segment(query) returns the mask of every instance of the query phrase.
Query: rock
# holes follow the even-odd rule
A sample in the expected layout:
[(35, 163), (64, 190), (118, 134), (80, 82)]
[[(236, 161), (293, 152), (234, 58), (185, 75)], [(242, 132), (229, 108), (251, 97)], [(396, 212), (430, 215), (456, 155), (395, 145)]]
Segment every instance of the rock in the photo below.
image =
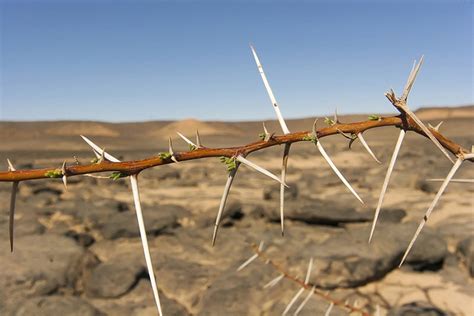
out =
[[(156, 273), (160, 286), (165, 293), (169, 293), (169, 297), (177, 299), (186, 306), (192, 306), (192, 304), (199, 300), (199, 296), (206, 291), (211, 280), (216, 273), (213, 269), (192, 261), (177, 259), (170, 256), (157, 265), (158, 270)], [(157, 259), (155, 262), (159, 262)]]
[[(324, 200), (318, 200), (314, 199), (300, 203), (287, 204), (285, 211), (285, 218), (310, 224), (336, 226), (347, 223), (368, 222), (372, 220), (373, 215), (369, 212), (359, 212), (354, 208), (346, 205), (348, 203), (340, 202), (332, 202)], [(259, 209), (258, 211), (263, 212), (264, 217), (273, 222), (279, 222), (280, 220), (279, 207), (273, 207), (271, 208), (263, 208), (263, 210)], [(258, 213), (253, 215), (259, 215)]]
[(422, 191), (426, 193), (435, 193), (438, 191), (440, 184), (436, 182), (427, 181), (426, 179), (419, 179), (416, 183), (415, 188)]
[[(157, 235), (167, 231), (169, 231), (179, 226), (178, 220), (188, 214), (189, 212), (181, 206), (173, 205), (161, 205), (156, 206), (156, 210), (149, 210), (144, 215), (146, 226), (147, 234)], [(114, 239), (124, 237), (138, 237), (139, 233), (136, 215), (133, 210), (129, 212), (122, 212), (110, 217), (106, 222), (101, 225), (100, 229), (104, 237), (108, 239)]]
[[(13, 254), (8, 251), (0, 252), (0, 261), (2, 264), (2, 269), (0, 269), (0, 301), (9, 304), (29, 296), (46, 295), (64, 287), (73, 288), (77, 279), (80, 275), (84, 251), (72, 240), (63, 236), (53, 235), (30, 236), (15, 238), (15, 245)], [(9, 249), (8, 239), (0, 240), (0, 249)]]
[[(233, 226), (234, 222), (240, 220), (244, 217), (243, 208), (241, 203), (237, 201), (233, 201), (229, 203), (228, 202), (222, 214), (221, 220), (220, 227), (228, 227)], [(195, 221), (196, 221), (197, 227), (202, 228), (212, 226), (214, 226), (215, 222), (215, 215), (219, 209), (214, 207), (206, 210), (205, 214), (211, 214), (208, 216), (202, 216), (198, 217)]]
[(474, 277), (474, 236), (472, 236), (465, 239), (458, 243), (457, 250), (458, 253), (462, 258), (464, 262), (467, 267), (471, 277)]
[[(39, 235), (44, 233), (45, 227), (42, 225), (35, 219), (31, 217), (21, 217), (17, 213), (15, 217), (14, 228), (14, 237), (17, 238), (22, 236), (33, 235)], [(9, 232), (7, 228), (9, 220), (8, 217), (0, 219), (1, 226), (6, 228), (0, 230), (0, 236), (4, 238), (9, 238)]]
[(335, 226), (346, 223), (365, 222), (371, 221), (373, 216), (370, 212), (357, 212), (354, 208), (348, 207), (346, 203), (332, 202), (320, 200), (312, 200), (314, 201), (304, 203), (293, 207), (289, 207), (285, 214), (286, 218), (293, 220), (301, 221), (310, 224), (328, 225)]
[(78, 232), (70, 230), (65, 233), (65, 236), (69, 237), (75, 240), (78, 244), (79, 245), (83, 247), (88, 247), (94, 243), (95, 241), (94, 237), (89, 234), (85, 233)]
[[(266, 200), (279, 200), (280, 196), (280, 185), (272, 185), (264, 188), (263, 195), (263, 199)], [(285, 188), (285, 200), (293, 200), (297, 198), (298, 196), (298, 187), (296, 183), (290, 183), (292, 184), (288, 184), (290, 188)]]
[(448, 316), (445, 312), (434, 306), (424, 302), (412, 302), (404, 305), (400, 307), (392, 309), (388, 314), (388, 316)]
[(115, 260), (111, 262), (102, 263), (95, 267), (84, 281), (85, 294), (90, 297), (109, 298), (114, 298), (125, 294), (137, 283), (140, 276), (144, 273), (145, 269), (141, 262), (134, 263), (126, 260)]
[(53, 315), (84, 316), (99, 316), (106, 315), (79, 297), (55, 296), (42, 296), (25, 300), (18, 305), (19, 307), (10, 315), (19, 316)]
[(157, 173), (157, 176), (158, 180), (165, 180), (172, 179), (177, 180), (181, 178), (181, 175), (179, 170), (171, 169), (167, 169), (169, 170), (159, 170), (161, 171)]
[(47, 186), (43, 186), (33, 190), (33, 194), (37, 195), (40, 194), (46, 196), (57, 196), (61, 195), (63, 191), (52, 187)]
[[(305, 237), (306, 229), (302, 229), (300, 233), (295, 234), (295, 227), (291, 227), (292, 240), (278, 248), (278, 253), (283, 253), (289, 258), (286, 266), (299, 266), (302, 259), (301, 249), (304, 249), (304, 255), (308, 257), (314, 256), (314, 281), (317, 286), (324, 288), (357, 287), (381, 278), (397, 267), (416, 228), (417, 223), (405, 223), (401, 224), (379, 223), (377, 227), (371, 244), (367, 243), (370, 230), (370, 224), (348, 226), (344, 230), (336, 229), (321, 241), (311, 241), (310, 237)], [(407, 259), (406, 265), (413, 265), (418, 269), (436, 267), (441, 266), (446, 254), (446, 244), (434, 230), (425, 228), (419, 237)]]
[[(272, 278), (272, 271), (263, 268), (257, 264), (254, 264), (249, 266), (240, 273), (236, 273), (234, 268), (225, 272), (211, 284), (203, 294), (202, 298), (199, 303), (200, 309), (197, 315), (257, 315), (262, 309), (262, 301), (265, 294), (261, 287), (255, 286), (258, 284), (264, 284), (263, 282)], [(220, 302), (216, 305), (214, 302)]]
[(400, 223), (401, 221), (406, 215), (407, 214), (405, 210), (400, 208), (384, 208), (382, 212), (381, 212), (379, 216), (378, 223)]
[[(163, 315), (172, 316), (190, 316), (191, 314), (181, 305), (177, 302), (173, 300), (169, 299), (164, 295), (160, 293), (160, 299), (162, 307)], [(138, 316), (157, 316), (157, 311), (156, 306), (152, 305), (144, 307), (146, 306), (134, 308), (131, 314), (127, 314), (125, 315)]]
[(416, 242), (408, 257), (406, 262), (416, 271), (423, 271), (427, 270), (434, 271), (438, 270), (442, 267), (444, 259), (448, 253), (446, 241), (439, 236), (439, 234), (425, 228), (421, 235), (418, 237)]

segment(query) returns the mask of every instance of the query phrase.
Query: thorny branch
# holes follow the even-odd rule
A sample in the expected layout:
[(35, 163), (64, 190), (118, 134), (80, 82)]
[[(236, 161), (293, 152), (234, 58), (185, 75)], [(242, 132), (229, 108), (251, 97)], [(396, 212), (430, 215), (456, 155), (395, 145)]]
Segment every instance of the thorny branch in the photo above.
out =
[(364, 316), (370, 316), (370, 314), (363, 310), (363, 307), (360, 308), (350, 304), (348, 302), (336, 299), (332, 297), (327, 293), (318, 288), (313, 284), (304, 279), (295, 276), (289, 272), (283, 267), (272, 259), (264, 252), (262, 247), (257, 246), (256, 244), (252, 244), (252, 248), (255, 253), (254, 258), (258, 258), (266, 264), (272, 267), (275, 271), (279, 272), (280, 275), (281, 276), (274, 280), (279, 280), (275, 282), (269, 286), (273, 286), (279, 281), (284, 278), (293, 282), (297, 284), (301, 289), (310, 290), (315, 295), (320, 297), (336, 306), (342, 307), (352, 313), (357, 313)]
[[(326, 118), (327, 127), (316, 130), (316, 120), (311, 131), (290, 132), (287, 126), (254, 48), (251, 48), (258, 70), (271, 101), (284, 135), (278, 136), (268, 133), (265, 125), (262, 140), (238, 147), (220, 148), (211, 148), (203, 146), (197, 132), (195, 144), (179, 132), (177, 133), (189, 146), (189, 152), (174, 152), (170, 137), (168, 151), (146, 159), (131, 161), (120, 161), (87, 138), (81, 136), (93, 149), (97, 160), (87, 165), (80, 165), (77, 160), (75, 165), (67, 166), (65, 160), (60, 168), (51, 168), (16, 170), (8, 159), (8, 171), (0, 172), (0, 182), (12, 182), (9, 229), (11, 251), (13, 251), (13, 230), (16, 192), (21, 181), (51, 178), (61, 178), (67, 190), (67, 177), (76, 176), (104, 177), (92, 174), (106, 172), (114, 172), (107, 178), (116, 179), (129, 176), (144, 253), (158, 314), (162, 316), (162, 311), (148, 245), (140, 200), (138, 184), (138, 176), (141, 171), (158, 166), (184, 161), (215, 157), (220, 157), (230, 171), (216, 220), (212, 241), (214, 245), (220, 220), (231, 186), (239, 165), (243, 164), (279, 182), (280, 186), (280, 202), (281, 232), (284, 233), (284, 194), (288, 157), (291, 144), (303, 141), (314, 143), (333, 171), (362, 204), (362, 200), (334, 164), (319, 141), (323, 137), (340, 134), (349, 139), (349, 147), (357, 138), (375, 161), (380, 163), (363, 137), (365, 131), (376, 128), (392, 126), (400, 129), (400, 134), (384, 181), (375, 213), (369, 238), (369, 243), (372, 238), (392, 171), (405, 135), (407, 131), (412, 131), (430, 139), (454, 165), (443, 182), (435, 198), (426, 212), (401, 261), (401, 265), (450, 181), (472, 182), (472, 179), (452, 179), (456, 172), (464, 161), (474, 162), (474, 147), (469, 151), (440, 133), (439, 124), (435, 127), (425, 125), (407, 105), (407, 100), (423, 61), (423, 56), (418, 64), (414, 63), (401, 97), (397, 98), (392, 89), (384, 95), (401, 114), (397, 116), (383, 117), (372, 115), (365, 121), (350, 123), (341, 123), (335, 114), (334, 120)], [(314, 293), (332, 302), (326, 312), (327, 316), (335, 304), (341, 306), (351, 311), (369, 315), (357, 307), (333, 299), (308, 283), (312, 265), (312, 259), (309, 265), (307, 275), (304, 281), (290, 275), (267, 257), (266, 261), (282, 274), (268, 284), (274, 285), (284, 277), (300, 284), (301, 288), (292, 299), (283, 314), (286, 314), (305, 289), (311, 288), (309, 294), (295, 312), (297, 314)], [(281, 144), (285, 145), (280, 178), (245, 158), (251, 153)], [(266, 258), (261, 245), (256, 250), (256, 254), (237, 269), (242, 269), (258, 257)], [(457, 157), (455, 161), (448, 152)]]
[[(131, 161), (111, 162), (104, 158), (100, 163), (93, 163), (86, 165), (76, 165), (66, 166), (63, 171), (59, 168), (50, 168), (15, 170), (0, 172), (0, 182), (10, 182), (62, 177), (64, 172), (66, 177), (104, 172), (119, 172), (125, 175), (130, 175), (137, 174), (146, 169), (168, 164), (173, 163), (172, 156), (161, 158), (160, 155), (139, 160)], [(177, 152), (173, 155), (177, 161), (184, 161), (215, 157), (234, 157), (240, 154), (244, 156), (273, 146), (285, 144), (290, 144), (303, 141), (307, 141), (307, 137), (312, 131), (301, 131), (279, 136), (273, 136), (267, 141), (259, 141), (238, 147), (216, 148), (202, 147), (191, 151), (183, 152)], [(371, 129), (389, 126), (392, 126), (406, 130), (415, 132), (426, 137), (426, 135), (411, 118), (400, 115), (398, 116), (382, 117), (378, 120), (370, 120), (352, 123), (337, 123), (331, 126), (322, 128), (317, 130), (317, 137), (322, 138), (333, 135), (339, 134), (341, 131), (345, 133), (357, 135)], [(458, 156), (470, 153), (469, 151), (432, 128), (429, 129), (441, 145), (454, 155)], [(474, 158), (468, 158), (469, 161), (474, 162)]]

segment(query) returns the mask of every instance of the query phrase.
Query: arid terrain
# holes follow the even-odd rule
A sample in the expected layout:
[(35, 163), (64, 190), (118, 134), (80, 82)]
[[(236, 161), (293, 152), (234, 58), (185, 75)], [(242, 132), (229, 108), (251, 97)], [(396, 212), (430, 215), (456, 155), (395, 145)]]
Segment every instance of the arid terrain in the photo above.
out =
[[(433, 213), (404, 266), (397, 266), (418, 224), (441, 184), (426, 180), (430, 178), (445, 178), (452, 165), (425, 137), (410, 132), (403, 144), (389, 187), (372, 244), (367, 243), (373, 214), (398, 132), (396, 128), (387, 127), (368, 131), (365, 137), (382, 164), (376, 164), (357, 140), (349, 150), (347, 139), (339, 135), (325, 138), (321, 142), (335, 163), (365, 201), (365, 205), (360, 204), (334, 174), (314, 145), (308, 142), (292, 145), (289, 162), (285, 237), (281, 236), (279, 218), (279, 184), (242, 165), (233, 184), (216, 245), (210, 246), (215, 218), (227, 175), (226, 167), (215, 158), (163, 166), (143, 172), (140, 176), (142, 203), (160, 293), (165, 315), (280, 315), (299, 288), (295, 282), (284, 279), (271, 288), (263, 287), (279, 274), (264, 260), (257, 260), (238, 273), (235, 269), (254, 253), (250, 244), (264, 241), (266, 255), (296, 277), (303, 278), (310, 258), (315, 258), (310, 282), (336, 300), (361, 307), (373, 315), (379, 305), (381, 315), (474, 315), (474, 208), (474, 183), (451, 183)], [(156, 310), (143, 256), (129, 181), (71, 176), (67, 192), (58, 178), (20, 183), (15, 220), (15, 250), (10, 254), (8, 231), (8, 212), (11, 183), (0, 183), (0, 235), (0, 315), (156, 315)], [(0, 149), (1, 169), (7, 170), (6, 158), (10, 159), (17, 169), (60, 166), (65, 159), (69, 165), (75, 163), (74, 156), (83, 164), (91, 162), (93, 153), (78, 135), (83, 134), (121, 159), (139, 159), (167, 151), (168, 137), (172, 137), (176, 150), (187, 150), (187, 145), (176, 136), (177, 130), (192, 139), (196, 128), (200, 131), (203, 144), (210, 147), (241, 145), (257, 140), (262, 130), (261, 122), (203, 122), (190, 119), (176, 122), (112, 123), (67, 121), (57, 122), (0, 122)], [(453, 108), (429, 108), (418, 111), (420, 119), (435, 125), (444, 120), (440, 130), (443, 134), (467, 148), (474, 144), (474, 106)], [(275, 147), (250, 155), (250, 159), (278, 175), (281, 162), (282, 148)], [(331, 302), (315, 295), (298, 315), (323, 315)], [(290, 130), (310, 130), (314, 118), (288, 121)], [(466, 162), (454, 178), (474, 178), (474, 165)], [(367, 115), (340, 116), (343, 122), (366, 120)], [(280, 129), (276, 121), (266, 121), (267, 128), (280, 134)], [(347, 311), (335, 305), (330, 315), (346, 315)], [(288, 314), (292, 314), (306, 295), (306, 290)]]

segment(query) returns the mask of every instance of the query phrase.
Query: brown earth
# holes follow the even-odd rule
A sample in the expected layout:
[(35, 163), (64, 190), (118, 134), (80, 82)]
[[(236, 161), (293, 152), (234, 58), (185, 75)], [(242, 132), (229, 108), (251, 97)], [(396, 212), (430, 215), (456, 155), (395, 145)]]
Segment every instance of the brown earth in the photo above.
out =
[[(336, 136), (323, 139), (322, 143), (337, 165), (365, 201), (365, 205), (360, 205), (334, 175), (312, 144), (294, 144), (290, 155), (286, 211), (286, 235), (281, 237), (278, 219), (278, 185), (245, 167), (240, 168), (231, 192), (216, 247), (210, 245), (213, 225), (226, 177), (225, 167), (215, 159), (186, 162), (145, 171), (139, 176), (144, 214), (165, 315), (280, 315), (299, 287), (285, 279), (269, 290), (262, 287), (279, 274), (258, 260), (239, 273), (235, 269), (253, 253), (248, 243), (264, 241), (268, 255), (293, 274), (303, 278), (309, 258), (313, 257), (315, 262), (310, 281), (333, 297), (363, 307), (372, 314), (379, 305), (382, 315), (407, 315), (407, 311), (422, 315), (473, 315), (474, 228), (473, 207), (474, 185), (451, 183), (431, 217), (406, 264), (399, 270), (396, 265), (440, 184), (425, 179), (445, 177), (451, 165), (427, 139), (410, 133), (403, 145), (387, 194), (372, 244), (367, 244), (370, 223), (397, 134), (393, 127), (367, 131), (366, 139), (383, 164), (376, 164), (357, 141), (349, 151), (346, 139)], [(11, 184), (0, 183), (1, 214), (0, 271), (0, 315), (155, 315), (154, 303), (144, 263), (128, 179), (116, 181), (77, 177), (69, 179), (69, 190), (65, 192), (59, 180), (20, 183), (15, 220), (15, 251), (10, 254), (8, 240), (8, 211)], [(238, 145), (254, 141), (262, 130), (261, 122), (206, 122), (187, 120), (178, 122), (112, 123), (96, 122), (0, 122), (1, 159), (10, 158), (18, 168), (60, 166), (63, 160), (73, 163), (73, 155), (86, 164), (92, 157), (92, 153), (76, 134), (86, 134), (111, 153), (126, 159), (139, 159), (167, 149), (167, 137), (173, 137), (177, 149), (186, 151), (187, 147), (173, 132), (179, 131), (191, 138), (197, 127), (206, 146)], [(441, 132), (467, 148), (474, 144), (474, 106), (469, 107), (421, 109), (417, 112), (423, 120), (434, 125), (443, 120)], [(250, 159), (278, 175), (282, 148), (271, 148), (266, 151), (253, 154)], [(299, 315), (323, 314), (330, 302), (315, 296)], [(290, 130), (310, 130), (313, 118), (288, 121)], [(455, 178), (474, 178), (474, 170), (470, 164), (465, 164)], [(368, 115), (341, 116), (342, 121), (364, 120)], [(266, 121), (269, 130), (280, 132), (276, 121)], [(348, 314), (342, 308), (334, 308), (332, 315)]]

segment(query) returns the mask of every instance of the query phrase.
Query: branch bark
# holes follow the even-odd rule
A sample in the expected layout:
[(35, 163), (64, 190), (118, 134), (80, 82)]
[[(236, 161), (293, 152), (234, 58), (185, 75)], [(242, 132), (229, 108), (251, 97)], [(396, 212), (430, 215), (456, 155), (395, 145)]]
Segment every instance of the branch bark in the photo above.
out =
[[(0, 182), (14, 182), (50, 178), (54, 175), (62, 176), (64, 175), (68, 177), (89, 174), (104, 172), (119, 172), (125, 175), (132, 175), (137, 174), (146, 169), (172, 163), (176, 163), (170, 157), (165, 159), (156, 156), (134, 161), (112, 162), (104, 160), (99, 163), (93, 163), (86, 165), (76, 165), (68, 166), (62, 170), (58, 168), (27, 169), (21, 170), (0, 172)], [(303, 141), (307, 141), (307, 138), (311, 131), (300, 131), (279, 136), (273, 136), (267, 141), (264, 140), (237, 147), (219, 148), (212, 148), (202, 147), (195, 150), (184, 152), (177, 152), (172, 156), (178, 161), (184, 161), (223, 156), (228, 157), (234, 157), (240, 154), (244, 156), (257, 151), (270, 147), (283, 144), (289, 144)], [(350, 123), (336, 123), (328, 127), (322, 128), (317, 130), (317, 137), (321, 138), (342, 133), (355, 134), (362, 133), (370, 129), (392, 126), (414, 132), (423, 136), (428, 137), (409, 116), (402, 115), (387, 117), (382, 117), (378, 120), (372, 120)], [(429, 129), (443, 147), (456, 156), (463, 155), (471, 152), (469, 151), (432, 128)], [(468, 158), (469, 161), (474, 162), (474, 158)]]

